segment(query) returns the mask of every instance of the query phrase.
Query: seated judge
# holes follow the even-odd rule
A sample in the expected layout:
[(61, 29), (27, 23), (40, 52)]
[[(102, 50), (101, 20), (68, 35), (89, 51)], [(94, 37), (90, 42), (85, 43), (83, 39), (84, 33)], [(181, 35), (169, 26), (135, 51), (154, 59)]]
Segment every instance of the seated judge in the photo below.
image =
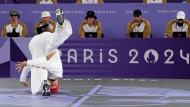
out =
[(186, 0), (186, 3), (190, 3), (190, 0)]
[(97, 22), (97, 17), (95, 15), (94, 11), (89, 11), (88, 10), (87, 15), (85, 18), (86, 20), (81, 23), (80, 26), (79, 33), (79, 37), (84, 38), (85, 38), (85, 32), (96, 32), (97, 33), (97, 37), (100, 38), (102, 37), (102, 26), (100, 22), (98, 20)]
[(19, 37), (28, 37), (28, 33), (27, 28), (25, 24), (17, 20), (21, 17), (20, 16), (19, 12), (15, 10), (11, 10), (9, 13), (11, 21), (10, 23), (5, 24), (1, 33), (2, 36), (7, 37), (7, 33), (19, 33)]
[(43, 13), (42, 11), (41, 17), (41, 21), (37, 22), (35, 25), (35, 35), (39, 34), (38, 33), (36, 29), (39, 27), (46, 25), (48, 26), (45, 28), (46, 33), (47, 32), (55, 33), (53, 32), (55, 32), (56, 24), (55, 22), (51, 20), (51, 16), (49, 12), (48, 11), (44, 11)]
[(190, 22), (189, 21), (185, 19), (185, 13), (183, 11), (179, 11), (177, 14), (176, 19), (174, 19), (168, 22), (166, 33), (167, 38), (172, 38), (173, 36), (173, 32), (186, 32), (187, 33), (186, 37), (189, 38), (190, 38)]
[(133, 11), (133, 14), (134, 20), (133, 20), (128, 24), (127, 31), (127, 37), (131, 38), (130, 37), (130, 33), (133, 32), (142, 32), (143, 34), (143, 38), (149, 38), (151, 35), (151, 27), (150, 22), (144, 19), (143, 19), (141, 10), (137, 9)]

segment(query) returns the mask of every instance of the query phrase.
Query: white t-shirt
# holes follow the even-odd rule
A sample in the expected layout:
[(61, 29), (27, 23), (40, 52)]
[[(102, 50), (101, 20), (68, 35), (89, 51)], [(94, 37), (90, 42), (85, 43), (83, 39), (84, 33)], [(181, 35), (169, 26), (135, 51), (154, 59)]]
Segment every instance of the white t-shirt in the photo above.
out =
[(38, 4), (52, 4), (54, 3), (50, 0), (46, 1), (47, 0), (43, 0)]
[[(145, 27), (145, 23), (143, 21), (140, 25), (140, 26), (135, 27), (133, 30), (133, 32), (144, 32)], [(133, 28), (133, 25), (132, 26)]]
[[(20, 34), (20, 36), (24, 36), (22, 35), (23, 29), (23, 28), (19, 23), (17, 27), (17, 28), (14, 30)], [(6, 27), (6, 31), (7, 33), (11, 33), (13, 30), (12, 26), (10, 25), (12, 24), (8, 24)]]
[(97, 32), (97, 26), (88, 27), (90, 26), (87, 24), (86, 23), (83, 27), (84, 31), (87, 32)]
[(147, 3), (163, 3), (163, 0), (147, 0)]
[(185, 23), (184, 22), (183, 26), (178, 26), (175, 22), (172, 26), (172, 31), (175, 32), (188, 32), (188, 30), (189, 26)]
[(98, 4), (98, 0), (82, 0), (82, 4)]

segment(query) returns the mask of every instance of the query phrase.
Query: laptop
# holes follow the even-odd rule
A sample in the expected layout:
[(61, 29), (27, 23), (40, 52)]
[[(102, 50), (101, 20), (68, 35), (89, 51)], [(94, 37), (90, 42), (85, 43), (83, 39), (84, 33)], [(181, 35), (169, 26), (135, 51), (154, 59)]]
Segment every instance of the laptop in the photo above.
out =
[(85, 32), (85, 37), (88, 38), (94, 38), (92, 37), (96, 38), (95, 37), (97, 38), (97, 32)]
[(44, 25), (40, 27), (36, 28), (38, 34), (40, 34), (44, 32), (45, 32), (45, 28), (49, 25), (47, 24), (45, 25)]
[(130, 37), (133, 38), (143, 38), (143, 32), (130, 32)]
[(20, 34), (18, 33), (7, 33), (7, 36), (10, 37), (19, 37)]
[(186, 38), (186, 32), (173, 32), (173, 38)]

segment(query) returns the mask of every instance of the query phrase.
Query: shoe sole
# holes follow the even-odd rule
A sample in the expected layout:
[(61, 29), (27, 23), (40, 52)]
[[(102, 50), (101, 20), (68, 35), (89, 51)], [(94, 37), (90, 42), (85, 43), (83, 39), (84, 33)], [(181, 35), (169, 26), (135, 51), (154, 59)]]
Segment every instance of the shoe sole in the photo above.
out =
[(64, 21), (64, 19), (62, 15), (57, 15), (57, 22), (61, 25), (63, 25)]

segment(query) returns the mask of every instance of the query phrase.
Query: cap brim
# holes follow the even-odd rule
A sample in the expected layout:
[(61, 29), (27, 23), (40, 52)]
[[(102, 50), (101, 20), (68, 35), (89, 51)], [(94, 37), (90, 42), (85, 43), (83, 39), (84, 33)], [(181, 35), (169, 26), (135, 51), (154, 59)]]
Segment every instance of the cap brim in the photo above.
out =
[(85, 19), (87, 19), (89, 17), (94, 17), (92, 18), (96, 19), (98, 18), (96, 16), (86, 16)]
[(40, 18), (48, 17), (52, 17), (50, 16), (43, 16)]
[(186, 18), (182, 17), (177, 17), (177, 19), (183, 19), (184, 20)]
[(141, 14), (133, 14), (133, 16), (141, 16)]

